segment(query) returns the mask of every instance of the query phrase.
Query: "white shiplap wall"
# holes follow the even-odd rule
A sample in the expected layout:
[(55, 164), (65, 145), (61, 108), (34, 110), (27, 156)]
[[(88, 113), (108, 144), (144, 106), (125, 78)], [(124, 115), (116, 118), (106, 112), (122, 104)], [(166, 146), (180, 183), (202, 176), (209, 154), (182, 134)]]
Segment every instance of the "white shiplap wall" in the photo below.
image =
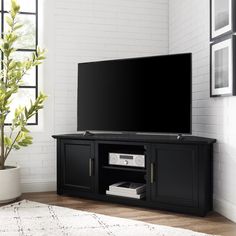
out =
[(55, 3), (55, 64), (56, 71), (55, 96), (55, 133), (72, 132), (76, 131), (76, 110), (77, 76), (77, 63), (82, 62), (117, 58), (136, 57), (149, 55), (164, 54), (168, 52), (168, 0), (149, 0), (145, 1), (139, 0), (120, 0), (116, 1), (104, 0), (58, 0)]
[(209, 56), (210, 52), (209, 43), (209, 1), (203, 0), (169, 0), (169, 49), (170, 53), (188, 52), (193, 52), (193, 134), (196, 135), (217, 138), (217, 143), (214, 149), (214, 208), (218, 211), (232, 220), (236, 221), (236, 143), (236, 97), (214, 98), (209, 98)]
[(23, 191), (45, 191), (55, 189), (56, 177), (56, 164), (55, 143), (51, 137), (52, 134), (76, 132), (77, 88), (77, 65), (79, 62), (117, 58), (136, 57), (168, 53), (168, 0), (116, 0), (118, 1), (104, 0), (40, 0), (40, 31), (41, 41), (40, 45), (45, 45), (48, 49), (48, 55), (40, 79), (42, 83), (42, 87), (49, 96), (44, 112), (44, 117), (40, 116), (41, 126), (33, 132), (35, 143), (30, 147), (14, 153), (9, 160), (10, 163), (16, 163), (22, 167), (22, 177)]

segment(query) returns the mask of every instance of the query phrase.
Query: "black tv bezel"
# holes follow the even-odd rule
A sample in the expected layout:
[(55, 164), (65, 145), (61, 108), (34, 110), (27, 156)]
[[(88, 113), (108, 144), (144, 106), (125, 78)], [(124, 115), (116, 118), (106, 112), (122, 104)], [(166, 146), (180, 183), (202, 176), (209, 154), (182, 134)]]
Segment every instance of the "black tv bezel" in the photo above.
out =
[[(91, 61), (78, 63), (77, 78), (77, 127), (77, 131), (80, 132), (86, 132), (91, 133), (95, 132), (100, 133), (117, 133), (121, 134), (123, 133), (140, 134), (166, 134), (164, 135), (170, 134), (177, 135), (175, 134), (180, 134), (191, 135), (192, 133), (192, 53), (187, 53), (170, 54), (162, 55), (156, 55), (141, 57), (124, 58), (105, 60), (95, 61)], [(112, 130), (80, 130), (79, 127), (79, 118), (78, 120), (79, 114), (79, 110), (78, 106), (79, 102), (79, 66), (81, 65), (97, 63), (104, 62), (108, 62), (129, 60), (146, 59), (157, 57), (177, 56), (179, 55), (190, 55), (190, 104), (190, 132), (185, 133), (183, 132), (177, 132), (179, 133), (171, 132), (166, 132), (150, 131), (144, 132), (146, 131), (136, 131), (122, 130), (118, 131)]]

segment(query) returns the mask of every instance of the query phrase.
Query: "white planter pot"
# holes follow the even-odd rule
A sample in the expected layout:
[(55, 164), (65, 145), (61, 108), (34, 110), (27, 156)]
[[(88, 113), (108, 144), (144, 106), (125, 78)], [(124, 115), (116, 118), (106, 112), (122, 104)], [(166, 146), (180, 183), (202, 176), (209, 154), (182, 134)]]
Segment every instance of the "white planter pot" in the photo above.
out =
[(13, 201), (21, 195), (20, 180), (20, 167), (9, 167), (3, 170), (0, 170), (0, 203), (5, 203)]

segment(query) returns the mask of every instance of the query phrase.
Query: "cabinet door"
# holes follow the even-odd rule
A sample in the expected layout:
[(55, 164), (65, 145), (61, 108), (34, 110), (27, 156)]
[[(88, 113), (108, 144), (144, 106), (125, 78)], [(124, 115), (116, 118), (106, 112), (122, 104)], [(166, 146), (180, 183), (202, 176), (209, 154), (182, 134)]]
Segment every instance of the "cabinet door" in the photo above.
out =
[(72, 140), (63, 140), (61, 146), (61, 156), (62, 180), (62, 188), (65, 189), (76, 190), (88, 192), (92, 192), (94, 189), (94, 146), (93, 142), (82, 141)]
[(196, 207), (198, 204), (198, 169), (197, 146), (191, 145), (186, 145), (182, 144), (180, 145), (165, 144), (161, 145), (155, 145), (152, 149), (152, 156), (150, 164), (151, 193), (151, 201), (156, 201), (160, 203), (164, 203), (173, 204), (180, 206), (187, 206)]

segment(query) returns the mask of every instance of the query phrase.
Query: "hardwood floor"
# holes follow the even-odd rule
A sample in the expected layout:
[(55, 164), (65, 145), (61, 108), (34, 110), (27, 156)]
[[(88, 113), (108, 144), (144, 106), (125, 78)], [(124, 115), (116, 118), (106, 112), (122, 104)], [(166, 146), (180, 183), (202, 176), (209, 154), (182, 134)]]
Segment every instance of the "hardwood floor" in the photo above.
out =
[(126, 218), (130, 219), (139, 220), (150, 223), (190, 229), (195, 231), (226, 236), (236, 236), (236, 224), (228, 220), (222, 216), (217, 213), (213, 212), (206, 217), (198, 217), (168, 212), (149, 209), (129, 206), (98, 201), (89, 200), (80, 198), (76, 198), (64, 196), (59, 196), (54, 192), (48, 192), (46, 193), (27, 193), (22, 195), (21, 199), (26, 199), (43, 203), (66, 207), (81, 210), (103, 214), (111, 216)]

